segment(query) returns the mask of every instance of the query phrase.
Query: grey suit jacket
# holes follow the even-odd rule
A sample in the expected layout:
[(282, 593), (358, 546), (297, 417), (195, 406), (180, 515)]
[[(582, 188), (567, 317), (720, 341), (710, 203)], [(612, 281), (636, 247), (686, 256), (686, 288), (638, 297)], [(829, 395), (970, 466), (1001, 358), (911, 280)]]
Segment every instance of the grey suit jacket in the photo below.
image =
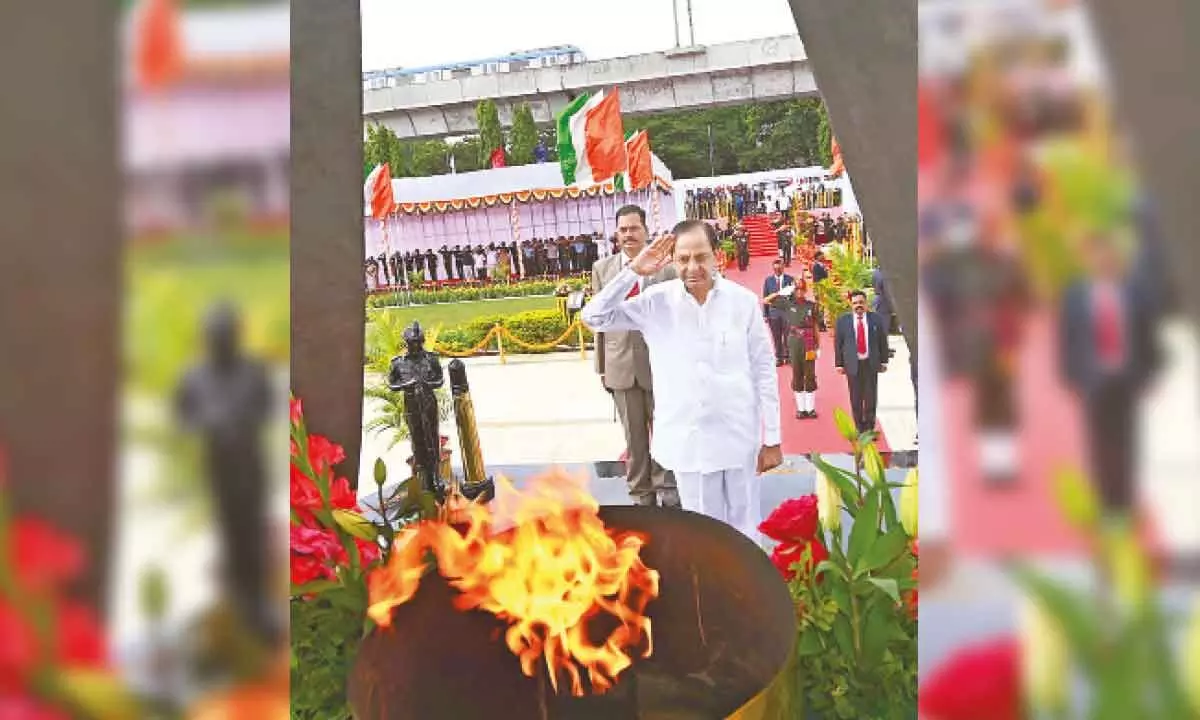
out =
[[(640, 332), (620, 332), (598, 333), (595, 342), (596, 371), (603, 376), (605, 386), (612, 390), (628, 390), (637, 385), (649, 391), (653, 388), (648, 350)], [(594, 292), (598, 292), (621, 271), (624, 255), (619, 253), (600, 260), (594, 264), (591, 277), (591, 285)], [(667, 266), (657, 274), (643, 281), (643, 287), (677, 278), (674, 266)]]

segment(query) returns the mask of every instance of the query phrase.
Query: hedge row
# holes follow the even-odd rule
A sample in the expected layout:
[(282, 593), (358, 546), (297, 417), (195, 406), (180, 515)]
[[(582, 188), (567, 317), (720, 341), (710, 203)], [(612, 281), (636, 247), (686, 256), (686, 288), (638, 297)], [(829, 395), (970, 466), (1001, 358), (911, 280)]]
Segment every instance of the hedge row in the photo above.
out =
[(408, 292), (381, 293), (370, 296), (367, 301), (368, 307), (374, 308), (437, 304), (490, 299), (496, 299), (554, 295), (560, 284), (565, 283), (573, 290), (579, 289), (587, 285), (587, 279), (573, 278), (563, 281), (536, 280), (466, 287), (454, 287), (435, 290), (415, 290)]

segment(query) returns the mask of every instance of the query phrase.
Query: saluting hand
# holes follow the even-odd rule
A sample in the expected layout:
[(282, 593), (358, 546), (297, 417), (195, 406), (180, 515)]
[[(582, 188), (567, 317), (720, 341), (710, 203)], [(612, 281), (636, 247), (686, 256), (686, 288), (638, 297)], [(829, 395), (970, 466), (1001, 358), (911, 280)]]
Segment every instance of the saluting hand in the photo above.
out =
[(663, 236), (653, 243), (648, 245), (630, 262), (629, 267), (640, 276), (648, 277), (656, 274), (668, 265), (672, 261), (675, 244), (675, 235), (668, 234)]

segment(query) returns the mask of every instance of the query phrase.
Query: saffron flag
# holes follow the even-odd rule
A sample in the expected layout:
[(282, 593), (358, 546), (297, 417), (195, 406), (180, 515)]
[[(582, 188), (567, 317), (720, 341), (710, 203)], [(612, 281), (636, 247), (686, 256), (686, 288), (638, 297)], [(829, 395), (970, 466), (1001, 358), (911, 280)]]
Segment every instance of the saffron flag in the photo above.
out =
[(492, 168), (502, 168), (506, 167), (506, 161), (504, 147), (498, 147), (490, 154), (490, 164)]
[(183, 60), (183, 41), (178, 8), (173, 0), (146, 0), (141, 2), (135, 12), (134, 49), (135, 75), (140, 86), (152, 90), (160, 89), (177, 79), (182, 72)]
[(637, 190), (649, 187), (653, 184), (653, 167), (648, 132), (641, 130), (631, 136), (626, 142), (626, 149), (628, 160), (628, 190)]
[(375, 167), (368, 176), (364, 184), (364, 198), (372, 217), (377, 220), (382, 220), (395, 209), (395, 205), (390, 168), (386, 162)]
[(581, 188), (591, 187), (613, 179), (628, 168), (628, 161), (618, 93), (615, 89), (610, 92), (602, 91), (594, 95), (580, 95), (557, 118), (559, 158), (564, 184)]

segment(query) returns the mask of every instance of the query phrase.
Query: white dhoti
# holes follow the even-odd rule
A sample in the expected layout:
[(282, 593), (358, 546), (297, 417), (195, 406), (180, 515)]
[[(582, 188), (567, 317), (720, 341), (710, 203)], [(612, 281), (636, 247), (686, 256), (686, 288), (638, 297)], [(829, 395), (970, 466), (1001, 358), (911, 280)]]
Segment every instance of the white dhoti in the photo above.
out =
[(757, 526), (761, 523), (761, 481), (757, 473), (757, 456), (745, 467), (709, 472), (674, 472), (683, 509), (706, 515), (732, 526), (761, 547), (762, 538)]

